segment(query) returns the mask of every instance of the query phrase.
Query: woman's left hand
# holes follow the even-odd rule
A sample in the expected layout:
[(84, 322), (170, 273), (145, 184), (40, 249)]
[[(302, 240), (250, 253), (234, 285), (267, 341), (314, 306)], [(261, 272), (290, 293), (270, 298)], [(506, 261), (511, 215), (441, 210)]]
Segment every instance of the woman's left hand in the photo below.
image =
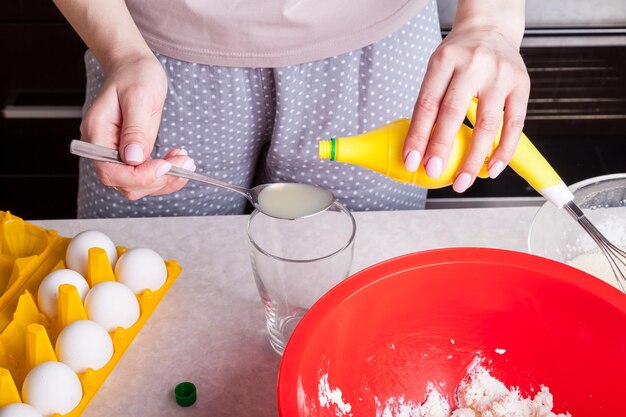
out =
[[(459, 10), (453, 29), (432, 55), (415, 106), (403, 153), (406, 168), (410, 171), (415, 171), (422, 160), (429, 176), (435, 178), (441, 175), (448, 161), (454, 139), (463, 122), (472, 97), (478, 97), (477, 119), (474, 128), (470, 150), (456, 172), (453, 187), (456, 192), (463, 192), (472, 185), (490, 150), (503, 120), (501, 139), (488, 164), (489, 176), (494, 179), (511, 160), (522, 132), (530, 90), (530, 80), (524, 63), (519, 51), (520, 35), (513, 36), (488, 25), (484, 25), (484, 21), (459, 17), (459, 12), (469, 14), (466, 6), (465, 10)], [(461, 9), (463, 2), (458, 2)]]

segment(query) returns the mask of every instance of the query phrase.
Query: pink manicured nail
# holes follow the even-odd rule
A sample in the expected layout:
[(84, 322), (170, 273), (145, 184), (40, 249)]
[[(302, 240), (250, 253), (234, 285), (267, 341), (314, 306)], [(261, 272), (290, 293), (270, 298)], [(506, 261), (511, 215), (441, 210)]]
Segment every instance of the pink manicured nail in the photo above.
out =
[(172, 166), (169, 162), (165, 162), (159, 166), (156, 170), (155, 173), (155, 177), (158, 178), (164, 175), (168, 172), (169, 172)]
[(183, 162), (182, 167), (183, 168), (187, 170), (193, 170), (192, 168), (196, 167), (195, 166), (195, 161), (194, 163), (193, 159), (189, 158)]
[(488, 169), (489, 177), (493, 179), (497, 177), (504, 169), (505, 167), (504, 163), (500, 161), (497, 161)]
[(421, 161), (421, 155), (418, 151), (414, 150), (413, 150), (409, 152), (405, 161), (405, 167), (407, 171), (411, 172), (415, 172), (418, 168)]
[(462, 173), (454, 180), (453, 187), (454, 191), (458, 192), (456, 193), (461, 193), (467, 190), (470, 186), (472, 182), (472, 179), (469, 173)]
[(437, 157), (431, 157), (428, 161), (425, 167), (427, 175), (432, 178), (438, 178), (442, 174), (443, 166), (443, 162), (441, 158)]
[(184, 149), (180, 148), (178, 154), (181, 155), (186, 155), (184, 156), (188, 155), (188, 152)]
[(125, 147), (124, 152), (125, 160), (128, 162), (143, 162), (143, 151), (140, 145), (136, 144), (130, 144)]

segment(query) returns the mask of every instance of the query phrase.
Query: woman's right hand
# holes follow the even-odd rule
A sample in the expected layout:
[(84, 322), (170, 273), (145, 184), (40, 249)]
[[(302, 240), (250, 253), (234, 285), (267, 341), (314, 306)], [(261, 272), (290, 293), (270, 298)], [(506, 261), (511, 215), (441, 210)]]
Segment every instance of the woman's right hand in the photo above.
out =
[(121, 157), (127, 165), (120, 165), (102, 162), (93, 162), (99, 178), (104, 185), (113, 187), (130, 200), (135, 200), (148, 195), (160, 195), (178, 191), (186, 184), (186, 180), (176, 177), (165, 175), (174, 164), (195, 171), (195, 163), (183, 149), (172, 149), (163, 160), (151, 159), (150, 154), (154, 146), (160, 123), (162, 110), (167, 92), (167, 78), (159, 62), (153, 54), (144, 54), (130, 59), (126, 58), (105, 66), (106, 80), (84, 117), (81, 126), (81, 140), (112, 148), (118, 149)]
[(186, 180), (165, 175), (173, 165), (194, 170), (195, 164), (182, 149), (173, 149), (161, 160), (150, 160), (150, 155), (155, 143), (167, 90), (167, 79), (163, 69), (143, 38), (129, 12), (124, 0), (53, 0), (59, 9), (102, 65), (105, 73), (105, 82), (84, 117), (81, 126), (81, 139), (90, 142), (118, 150), (122, 158), (129, 166), (100, 162), (93, 162), (98, 175), (104, 185), (114, 187), (129, 199), (134, 200), (150, 195), (158, 195), (178, 191), (186, 184)]

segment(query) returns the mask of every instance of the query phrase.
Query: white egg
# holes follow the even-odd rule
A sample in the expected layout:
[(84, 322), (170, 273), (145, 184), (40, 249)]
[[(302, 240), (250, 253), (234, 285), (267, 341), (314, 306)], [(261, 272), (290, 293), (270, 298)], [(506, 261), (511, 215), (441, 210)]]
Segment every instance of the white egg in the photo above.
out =
[(89, 249), (95, 247), (102, 248), (107, 253), (112, 269), (117, 261), (117, 253), (115, 245), (107, 235), (99, 231), (93, 230), (86, 230), (76, 235), (70, 242), (66, 252), (66, 263), (67, 267), (80, 273), (84, 276), (87, 276), (88, 253)]
[(38, 412), (35, 408), (28, 404), (22, 403), (11, 403), (0, 408), (0, 417), (42, 417), (42, 414)]
[(55, 412), (62, 415), (70, 412), (80, 403), (83, 394), (80, 380), (74, 371), (66, 365), (60, 362), (52, 361), (42, 363), (31, 370), (25, 378), (22, 389), (22, 398), (24, 402), (29, 404), (45, 417), (52, 416)]
[(115, 268), (115, 275), (117, 280), (130, 288), (136, 294), (141, 294), (146, 288), (154, 291), (158, 290), (165, 282), (167, 278), (167, 269), (164, 259), (155, 251), (151, 249), (138, 247), (130, 249), (122, 254), (117, 261)]
[(63, 284), (71, 284), (77, 289), (81, 299), (83, 302), (89, 289), (88, 283), (82, 275), (75, 271), (70, 269), (59, 269), (48, 274), (42, 281), (39, 286), (37, 294), (37, 299), (39, 310), (45, 314), (49, 318), (53, 318), (57, 316), (58, 292), (58, 287)]
[(114, 350), (112, 341), (106, 329), (96, 322), (89, 320), (77, 320), (66, 326), (59, 334), (55, 346), (55, 350), (58, 360), (66, 364), (76, 373), (82, 373), (89, 369), (97, 370), (106, 365), (113, 355)]
[(140, 315), (140, 310), (139, 303), (134, 293), (126, 286), (118, 282), (112, 281), (105, 281), (94, 286), (87, 294), (85, 298), (85, 306), (89, 319), (101, 324), (108, 331), (114, 331), (117, 327), (128, 328), (132, 326), (138, 319)]

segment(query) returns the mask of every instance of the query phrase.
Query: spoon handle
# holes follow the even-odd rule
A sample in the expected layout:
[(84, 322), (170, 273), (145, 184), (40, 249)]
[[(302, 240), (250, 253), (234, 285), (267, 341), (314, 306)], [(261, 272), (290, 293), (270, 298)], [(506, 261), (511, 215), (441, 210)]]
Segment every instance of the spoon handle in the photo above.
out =
[[(114, 149), (105, 147), (87, 142), (78, 140), (72, 140), (70, 144), (70, 152), (75, 155), (85, 158), (93, 160), (118, 164), (123, 165), (128, 165), (120, 159), (118, 151)], [(248, 189), (230, 184), (222, 181), (175, 166), (172, 166), (170, 170), (167, 174), (170, 175), (201, 182), (220, 187), (239, 193), (254, 203), (252, 194)]]

